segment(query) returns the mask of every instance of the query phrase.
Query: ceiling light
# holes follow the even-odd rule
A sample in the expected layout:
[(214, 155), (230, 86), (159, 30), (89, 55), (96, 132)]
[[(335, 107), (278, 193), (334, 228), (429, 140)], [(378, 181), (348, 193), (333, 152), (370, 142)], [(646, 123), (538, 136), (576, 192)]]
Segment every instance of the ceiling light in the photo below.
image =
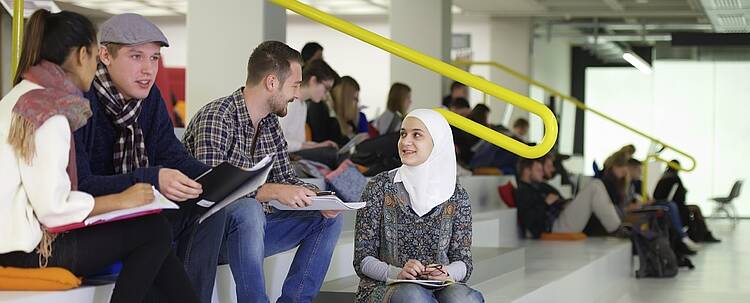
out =
[(622, 58), (643, 73), (648, 75), (653, 73), (651, 65), (635, 53), (632, 51), (626, 51), (622, 56)]

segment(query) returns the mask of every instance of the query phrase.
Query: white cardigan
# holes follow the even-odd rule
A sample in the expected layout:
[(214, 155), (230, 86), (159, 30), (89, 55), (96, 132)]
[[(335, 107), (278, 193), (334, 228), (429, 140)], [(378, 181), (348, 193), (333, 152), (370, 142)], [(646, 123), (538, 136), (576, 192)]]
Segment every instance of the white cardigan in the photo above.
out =
[(35, 133), (36, 152), (31, 165), (18, 158), (8, 141), (12, 109), (20, 97), (28, 91), (43, 88), (34, 83), (25, 80), (13, 88), (0, 102), (0, 250), (0, 254), (16, 251), (30, 252), (38, 246), (42, 236), (40, 223), (46, 226), (57, 226), (83, 221), (94, 208), (94, 198), (89, 194), (71, 190), (71, 185), (66, 169), (68, 164), (71, 135), (68, 120), (63, 116), (59, 115), (49, 118)]

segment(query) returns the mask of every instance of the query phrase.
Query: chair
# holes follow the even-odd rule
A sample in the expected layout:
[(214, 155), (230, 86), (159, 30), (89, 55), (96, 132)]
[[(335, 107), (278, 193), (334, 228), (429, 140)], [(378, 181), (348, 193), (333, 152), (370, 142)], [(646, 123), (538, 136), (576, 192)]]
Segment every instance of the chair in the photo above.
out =
[(728, 197), (715, 197), (710, 199), (717, 203), (717, 204), (711, 216), (716, 218), (720, 211), (721, 212), (725, 213), (727, 218), (732, 219), (735, 223), (738, 218), (736, 208), (731, 202), (738, 197), (741, 191), (743, 180), (737, 180), (733, 185)]

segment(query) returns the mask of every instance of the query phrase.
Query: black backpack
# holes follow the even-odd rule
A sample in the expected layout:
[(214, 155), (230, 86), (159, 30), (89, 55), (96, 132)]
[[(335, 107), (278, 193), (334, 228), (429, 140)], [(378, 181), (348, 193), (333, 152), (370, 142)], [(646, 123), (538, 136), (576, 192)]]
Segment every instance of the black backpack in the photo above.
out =
[(670, 242), (669, 229), (669, 221), (666, 217), (666, 211), (659, 209), (644, 209), (646, 210), (634, 211), (638, 214), (638, 218), (633, 224), (631, 234), (632, 240), (639, 258), (640, 267), (636, 272), (636, 278), (651, 277), (662, 278), (669, 277), (673, 277), (677, 275), (679, 267), (678, 259), (674, 251)]
[(369, 168), (364, 174), (366, 176), (374, 176), (381, 172), (394, 169), (402, 165), (398, 152), (397, 146), (400, 134), (395, 132), (368, 139), (360, 143), (355, 148), (355, 152), (349, 159), (355, 163)]

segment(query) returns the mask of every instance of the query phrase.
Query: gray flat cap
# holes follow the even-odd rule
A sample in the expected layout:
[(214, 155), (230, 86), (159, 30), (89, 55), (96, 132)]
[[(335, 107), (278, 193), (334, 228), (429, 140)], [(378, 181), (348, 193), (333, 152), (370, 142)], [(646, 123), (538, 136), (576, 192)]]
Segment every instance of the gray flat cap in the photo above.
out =
[(100, 28), (100, 43), (113, 43), (129, 45), (135, 45), (152, 42), (156, 42), (161, 44), (166, 47), (170, 46), (163, 32), (157, 26), (140, 15), (132, 13), (126, 13), (118, 15), (112, 17), (103, 23)]

